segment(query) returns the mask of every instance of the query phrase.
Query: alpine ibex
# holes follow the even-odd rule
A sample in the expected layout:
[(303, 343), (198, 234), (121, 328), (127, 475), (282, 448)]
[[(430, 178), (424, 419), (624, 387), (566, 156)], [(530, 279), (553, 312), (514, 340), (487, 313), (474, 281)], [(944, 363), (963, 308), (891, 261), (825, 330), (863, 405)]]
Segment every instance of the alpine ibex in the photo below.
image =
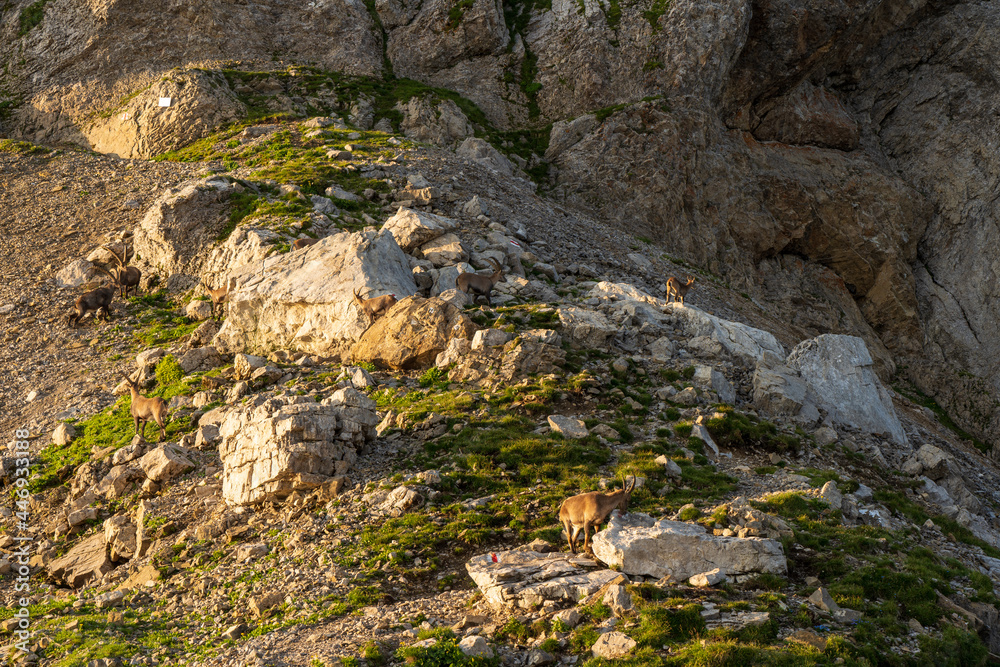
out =
[(393, 293), (369, 299), (363, 299), (359, 296), (357, 288), (354, 291), (354, 302), (365, 315), (368, 321), (368, 326), (371, 326), (378, 317), (387, 313), (398, 301)]
[(668, 279), (666, 284), (667, 288), (667, 302), (669, 303), (672, 297), (683, 305), (686, 294), (694, 287), (695, 277), (690, 277), (686, 283), (681, 282), (678, 278), (672, 276)]
[(124, 378), (130, 389), (131, 395), (131, 402), (130, 413), (134, 421), (135, 432), (144, 438), (145, 424), (152, 418), (161, 429), (160, 440), (165, 437), (165, 425), (168, 419), (168, 407), (166, 401), (159, 397), (145, 397), (140, 394), (136, 383), (126, 375)]
[(484, 275), (473, 273), (463, 273), (458, 276), (456, 280), (456, 287), (467, 295), (471, 289), (474, 294), (473, 303), (481, 296), (485, 296), (487, 300), (488, 305), (492, 307), (491, 296), (492, 290), (496, 284), (504, 280), (504, 275), (502, 266), (493, 257), (488, 260), (495, 266), (495, 270), (492, 274)]
[(137, 291), (141, 276), (141, 271), (137, 268), (133, 266), (127, 266), (128, 255), (127, 242), (124, 245), (123, 256), (120, 258), (110, 246), (102, 246), (111, 253), (117, 263), (117, 267), (112, 267), (110, 271), (105, 270), (100, 267), (98, 269), (108, 274), (121, 289), (121, 298), (127, 298), (129, 289), (133, 289)]
[(306, 238), (298, 239), (293, 242), (292, 246), (294, 250), (297, 250), (314, 245), (319, 242), (320, 239)]
[(212, 302), (212, 314), (213, 318), (217, 318), (216, 311), (217, 307), (222, 305), (228, 298), (229, 293), (232, 288), (233, 280), (231, 277), (223, 287), (215, 289), (210, 287), (202, 280), (202, 285), (208, 293)]
[(110, 308), (115, 292), (114, 286), (106, 286), (86, 292), (75, 300), (73, 310), (68, 319), (68, 325), (74, 328), (88, 312), (95, 311), (95, 319), (103, 317), (106, 321), (110, 321)]
[(576, 495), (565, 500), (560, 508), (559, 519), (565, 529), (571, 552), (576, 553), (575, 545), (580, 529), (584, 532), (584, 550), (589, 549), (589, 529), (593, 527), (597, 528), (615, 508), (624, 514), (627, 510), (628, 503), (637, 478), (633, 475), (632, 480), (625, 488), (608, 494), (597, 492), (592, 492)]

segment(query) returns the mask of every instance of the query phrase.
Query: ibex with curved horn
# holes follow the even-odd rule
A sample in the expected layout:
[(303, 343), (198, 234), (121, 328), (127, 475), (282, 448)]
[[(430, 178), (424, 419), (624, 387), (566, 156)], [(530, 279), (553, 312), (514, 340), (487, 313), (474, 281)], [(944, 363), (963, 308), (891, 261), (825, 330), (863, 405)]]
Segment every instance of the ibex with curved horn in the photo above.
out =
[(137, 290), (141, 276), (141, 272), (137, 267), (127, 265), (128, 255), (127, 242), (124, 242), (123, 256), (120, 259), (117, 254), (110, 246), (106, 245), (102, 246), (111, 253), (117, 263), (117, 267), (112, 267), (110, 271), (106, 270), (101, 267), (94, 267), (108, 274), (120, 288), (122, 298), (127, 298), (129, 289)]
[(584, 534), (584, 542), (583, 546), (585, 551), (589, 548), (590, 527), (598, 528), (614, 509), (619, 509), (621, 513), (625, 513), (636, 482), (634, 474), (630, 483), (623, 489), (610, 493), (592, 492), (576, 495), (565, 500), (560, 508), (559, 519), (565, 529), (571, 552), (576, 553), (575, 544), (581, 528)]

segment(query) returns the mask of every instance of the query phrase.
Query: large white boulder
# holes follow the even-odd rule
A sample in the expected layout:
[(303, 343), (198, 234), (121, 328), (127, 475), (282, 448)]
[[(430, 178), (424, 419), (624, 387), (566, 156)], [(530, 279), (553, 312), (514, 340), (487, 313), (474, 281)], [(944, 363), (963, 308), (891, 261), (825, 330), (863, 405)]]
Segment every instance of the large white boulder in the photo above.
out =
[(308, 248), (268, 259), (265, 266), (255, 265), (233, 271), (239, 287), (230, 294), (226, 321), (215, 340), (215, 346), (222, 351), (266, 352), (275, 349), (297, 349), (318, 355), (335, 355), (362, 335), (368, 324), (353, 301), (355, 288), (364, 298), (393, 293), (400, 300), (415, 293), (416, 287), (406, 258), (392, 234), (383, 232), (340, 233), (326, 238)]
[(740, 323), (722, 319), (709, 314), (689, 305), (682, 306), (673, 301), (665, 308), (683, 323), (686, 335), (693, 338), (706, 337), (719, 343), (728, 354), (740, 358), (749, 363), (755, 363), (766, 352), (770, 352), (781, 357), (785, 355), (784, 349), (774, 336), (768, 332)]
[(273, 398), (256, 407), (248, 407), (229, 412), (219, 429), (221, 439), (219, 454), (224, 466), (222, 491), (225, 501), (231, 505), (253, 504), (274, 499), (283, 499), (296, 490), (309, 491), (346, 472), (366, 443), (375, 437), (375, 428), (379, 421), (375, 402), (352, 388), (343, 388), (318, 404), (306, 397)]
[(415, 249), (455, 229), (459, 225), (456, 220), (430, 213), (400, 207), (395, 215), (389, 218), (381, 228), (392, 233), (398, 245), (406, 252), (411, 252)]
[(890, 394), (882, 384), (875, 372), (872, 358), (863, 340), (859, 337), (831, 334), (826, 334), (802, 342), (793, 349), (786, 360), (786, 365), (798, 373), (816, 395), (819, 407), (826, 410), (833, 421), (872, 433), (882, 433), (900, 445), (908, 445), (904, 430), (895, 412)]
[(647, 515), (636, 512), (623, 517), (614, 512), (607, 528), (597, 533), (592, 542), (595, 556), (611, 567), (630, 575), (641, 575), (659, 578), (668, 576), (678, 581), (684, 581), (695, 575), (717, 568), (730, 579), (760, 573), (784, 574), (787, 570), (787, 564), (781, 543), (777, 540), (761, 538), (718, 537), (707, 533), (706, 529), (699, 525), (667, 520), (655, 521)]

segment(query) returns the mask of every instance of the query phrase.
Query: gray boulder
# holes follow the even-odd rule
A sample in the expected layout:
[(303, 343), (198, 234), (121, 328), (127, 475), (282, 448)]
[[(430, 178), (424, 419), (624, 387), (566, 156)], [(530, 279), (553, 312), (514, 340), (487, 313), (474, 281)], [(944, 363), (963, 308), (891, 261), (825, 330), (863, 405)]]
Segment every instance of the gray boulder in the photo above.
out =
[(660, 578), (669, 576), (678, 582), (717, 568), (729, 578), (738, 580), (742, 577), (759, 573), (784, 574), (787, 570), (787, 564), (781, 543), (777, 540), (752, 537), (746, 538), (713, 536), (699, 525), (663, 519), (655, 523), (650, 516), (639, 513), (632, 513), (623, 518), (614, 512), (606, 530), (598, 532), (593, 540), (594, 555), (609, 566), (627, 574), (649, 576)]
[(346, 472), (366, 443), (374, 438), (378, 417), (375, 411), (375, 402), (352, 388), (343, 388), (318, 404), (309, 399), (298, 403), (296, 398), (273, 398), (256, 407), (251, 406), (229, 412), (219, 428), (220, 439), (219, 454), (224, 466), (222, 486), (223, 498), (231, 505), (244, 505), (285, 498), (295, 491), (309, 491)]
[(623, 579), (619, 573), (610, 570), (600, 569), (595, 561), (582, 555), (560, 552), (542, 553), (526, 549), (477, 556), (466, 563), (466, 571), (479, 588), (488, 604), (498, 610), (533, 609), (547, 601), (575, 603), (597, 592), (606, 585)]
[(907, 438), (893, 407), (891, 396), (875, 373), (872, 358), (863, 340), (853, 336), (826, 334), (802, 342), (787, 356), (786, 365), (799, 373), (817, 397), (819, 407), (825, 409), (832, 421), (872, 433), (883, 433), (899, 445), (908, 445)]

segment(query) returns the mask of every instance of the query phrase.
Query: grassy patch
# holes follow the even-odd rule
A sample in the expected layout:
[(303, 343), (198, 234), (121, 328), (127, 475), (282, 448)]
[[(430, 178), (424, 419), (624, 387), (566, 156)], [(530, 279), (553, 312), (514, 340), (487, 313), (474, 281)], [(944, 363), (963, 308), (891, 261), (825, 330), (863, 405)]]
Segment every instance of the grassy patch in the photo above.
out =
[(894, 389), (913, 402), (931, 410), (937, 417), (941, 424), (953, 432), (960, 438), (969, 442), (985, 454), (989, 454), (992, 448), (991, 444), (984, 442), (960, 428), (952, 419), (948, 413), (930, 397), (911, 385), (903, 387), (897, 384)]
[(721, 415), (710, 418), (705, 424), (713, 438), (720, 446), (735, 448), (757, 447), (766, 451), (782, 453), (789, 451), (797, 451), (801, 445), (799, 438), (789, 434), (779, 433), (776, 425), (770, 422), (759, 420), (726, 407), (719, 409)]
[(32, 155), (47, 154), (49, 150), (24, 141), (18, 141), (6, 139), (0, 139), (0, 152), (16, 153), (22, 155)]
[(23, 8), (19, 16), (19, 24), (18, 37), (25, 36), (28, 32), (41, 23), (44, 17), (44, 8), (49, 0), (37, 0), (37, 1)]

